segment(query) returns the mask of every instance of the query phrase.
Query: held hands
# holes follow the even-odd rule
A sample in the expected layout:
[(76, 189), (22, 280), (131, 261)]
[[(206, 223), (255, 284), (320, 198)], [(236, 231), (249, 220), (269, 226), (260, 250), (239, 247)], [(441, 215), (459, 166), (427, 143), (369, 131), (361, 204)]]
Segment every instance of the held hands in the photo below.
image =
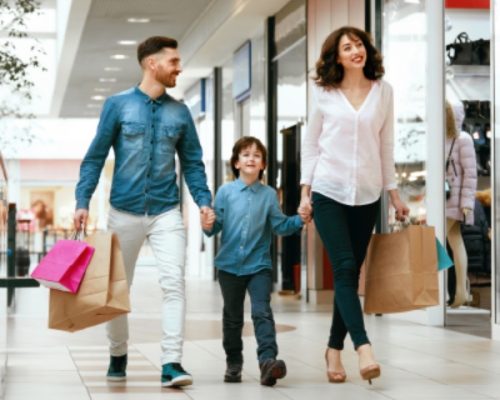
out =
[(310, 222), (312, 219), (312, 203), (310, 195), (310, 191), (306, 188), (304, 187), (301, 194), (301, 200), (299, 206), (297, 210), (298, 214), (302, 220), (305, 224)]
[(207, 206), (204, 206), (200, 208), (200, 222), (203, 230), (208, 231), (212, 229), (215, 222), (216, 216), (214, 210)]
[(74, 218), (74, 226), (76, 231), (79, 231), (85, 228), (87, 224), (88, 216), (89, 214), (87, 209), (78, 209), (75, 211)]

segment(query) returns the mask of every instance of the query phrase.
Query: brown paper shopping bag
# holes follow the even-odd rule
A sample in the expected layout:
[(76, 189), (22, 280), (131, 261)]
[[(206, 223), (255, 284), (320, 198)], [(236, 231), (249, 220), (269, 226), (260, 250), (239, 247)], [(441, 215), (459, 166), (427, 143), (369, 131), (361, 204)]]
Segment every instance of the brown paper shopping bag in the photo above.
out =
[(72, 332), (102, 323), (130, 311), (129, 295), (122, 254), (117, 236), (109, 232), (97, 232), (84, 240), (96, 250), (88, 267), (78, 292), (74, 294), (55, 290), (50, 290), (49, 317), (49, 328), (63, 330)]
[(365, 313), (392, 313), (413, 310), (439, 304), (439, 295), (436, 245), (434, 227), (419, 225), (411, 225), (400, 231), (388, 234), (374, 234), (371, 239), (366, 258), (366, 272), (364, 309)]

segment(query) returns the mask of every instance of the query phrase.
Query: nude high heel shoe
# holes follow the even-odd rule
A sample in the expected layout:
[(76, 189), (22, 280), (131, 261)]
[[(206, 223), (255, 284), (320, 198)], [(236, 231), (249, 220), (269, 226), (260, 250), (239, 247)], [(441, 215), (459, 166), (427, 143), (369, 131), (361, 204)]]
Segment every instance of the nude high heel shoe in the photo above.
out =
[(327, 370), (327, 374), (328, 380), (331, 383), (344, 383), (346, 380), (346, 373), (342, 371), (336, 372), (338, 371), (332, 371), (329, 369), (328, 354), (328, 349), (327, 347), (325, 354), (325, 358)]
[(373, 380), (381, 375), (381, 369), (379, 365), (377, 364), (372, 364), (360, 370), (360, 374), (363, 380), (368, 380), (368, 381), (371, 386), (372, 382), (372, 378)]
[[(366, 366), (360, 369), (360, 374), (363, 380), (367, 380), (371, 386), (372, 382), (372, 379), (378, 378), (381, 374), (381, 370), (380, 365), (373, 360), (373, 356), (371, 348), (371, 345), (367, 344), (368, 345), (363, 345), (363, 351), (366, 356), (366, 351), (370, 352), (370, 357), (373, 361), (373, 363)], [(360, 352), (358, 347), (358, 353), (361, 358)]]

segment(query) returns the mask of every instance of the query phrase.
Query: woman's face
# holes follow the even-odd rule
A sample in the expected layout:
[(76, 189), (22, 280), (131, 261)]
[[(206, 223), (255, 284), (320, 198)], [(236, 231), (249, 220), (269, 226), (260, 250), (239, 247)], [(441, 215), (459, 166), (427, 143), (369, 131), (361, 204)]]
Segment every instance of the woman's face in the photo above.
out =
[(337, 62), (343, 66), (345, 70), (354, 69), (361, 69), (365, 66), (367, 57), (366, 49), (362, 41), (358, 37), (354, 36), (350, 37), (347, 35), (343, 35), (339, 41)]

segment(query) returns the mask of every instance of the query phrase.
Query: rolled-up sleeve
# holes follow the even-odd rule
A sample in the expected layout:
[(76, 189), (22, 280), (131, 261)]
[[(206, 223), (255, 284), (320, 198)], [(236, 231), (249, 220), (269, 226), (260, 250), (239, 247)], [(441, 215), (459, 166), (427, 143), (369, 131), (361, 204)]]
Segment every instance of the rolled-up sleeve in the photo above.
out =
[(386, 105), (386, 116), (380, 134), (380, 154), (382, 169), (383, 186), (385, 190), (391, 190), (397, 188), (395, 177), (394, 148), (394, 101), (392, 88), (387, 84), (383, 96), (383, 100)]
[(96, 134), (82, 162), (80, 169), (80, 176), (75, 190), (76, 204), (76, 209), (88, 209), (91, 198), (94, 192), (99, 180), (101, 172), (110, 149), (113, 144), (119, 124), (117, 114), (116, 106), (113, 102), (112, 98), (108, 98), (103, 106)]
[(178, 142), (177, 150), (183, 173), (190, 192), (195, 202), (199, 207), (206, 206), (210, 206), (212, 198), (207, 185), (207, 179), (205, 171), (205, 166), (202, 160), (202, 150), (193, 120), (187, 108), (186, 109), (186, 117), (187, 125), (185, 133)]
[(323, 117), (317, 105), (314, 105), (311, 113), (309, 119), (306, 134), (301, 147), (301, 177), (300, 184), (311, 185), (313, 178), (314, 172), (319, 156), (319, 147), (318, 142), (322, 127), (323, 121)]

